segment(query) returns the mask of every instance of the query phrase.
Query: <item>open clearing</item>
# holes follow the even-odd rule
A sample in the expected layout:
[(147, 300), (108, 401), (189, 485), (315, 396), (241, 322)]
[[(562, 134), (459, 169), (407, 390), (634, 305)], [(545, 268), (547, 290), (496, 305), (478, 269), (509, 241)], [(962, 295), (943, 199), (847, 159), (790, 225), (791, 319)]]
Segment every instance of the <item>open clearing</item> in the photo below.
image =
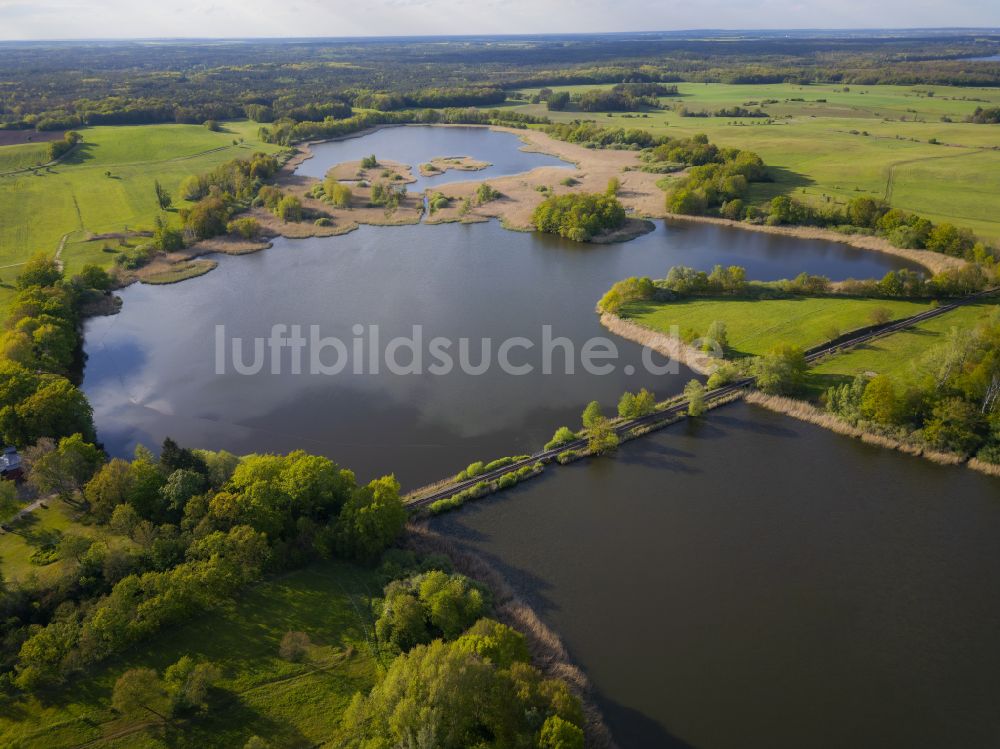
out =
[[(276, 747), (337, 745), (340, 717), (354, 692), (371, 689), (378, 669), (366, 633), (370, 631), (369, 600), (382, 592), (376, 573), (358, 566), (333, 562), (319, 564), (255, 585), (232, 606), (163, 632), (117, 659), (72, 680), (67, 686), (41, 700), (34, 697), (13, 702), (0, 718), (0, 745), (34, 749), (59, 749), (72, 747), (163, 748), (241, 747), (251, 735), (259, 735)], [(223, 678), (213, 697), (213, 706), (206, 716), (170, 727), (121, 718), (109, 706), (113, 682), (127, 668), (150, 667), (161, 671), (184, 655), (212, 661), (223, 669)], [(313, 643), (305, 660), (298, 664), (278, 657), (280, 639), (288, 631), (305, 631)]]
[(620, 315), (648, 328), (668, 334), (674, 329), (683, 337), (687, 331), (694, 331), (697, 337), (704, 336), (712, 323), (718, 321), (725, 323), (729, 341), (728, 358), (763, 354), (777, 344), (786, 343), (805, 348), (820, 344), (848, 331), (870, 325), (873, 310), (880, 308), (888, 309), (894, 319), (910, 316), (928, 308), (928, 303), (919, 301), (842, 298), (826, 296), (767, 300), (748, 298), (697, 298), (668, 302), (636, 302), (625, 305)]
[[(850, 86), (848, 91), (838, 85), (746, 85), (678, 83), (679, 96), (661, 98), (663, 104), (701, 112), (743, 106), (763, 108), (773, 119), (710, 117), (682, 117), (674, 110), (655, 110), (645, 113), (592, 113), (576, 111), (548, 112), (543, 104), (517, 104), (514, 109), (564, 122), (586, 118), (604, 125), (646, 129), (655, 134), (683, 137), (702, 132), (719, 145), (748, 148), (760, 154), (775, 175), (775, 182), (753, 185), (752, 198), (762, 200), (784, 193), (816, 203), (828, 200), (843, 202), (862, 194), (889, 198), (893, 205), (938, 220), (969, 227), (984, 238), (1000, 241), (1000, 127), (961, 122), (977, 108), (1000, 105), (1000, 89), (935, 86)], [(579, 92), (608, 86), (581, 85), (551, 88)]]
[(36, 509), (11, 525), (16, 532), (4, 532), (0, 537), (0, 568), (5, 579), (29, 587), (33, 587), (32, 580), (43, 586), (50, 585), (61, 576), (69, 562), (57, 558), (55, 548), (63, 534), (68, 533), (87, 536), (102, 540), (110, 546), (124, 546), (130, 544), (128, 539), (112, 534), (105, 527), (79, 524), (76, 520), (74, 510), (59, 500), (45, 500), (44, 506)]

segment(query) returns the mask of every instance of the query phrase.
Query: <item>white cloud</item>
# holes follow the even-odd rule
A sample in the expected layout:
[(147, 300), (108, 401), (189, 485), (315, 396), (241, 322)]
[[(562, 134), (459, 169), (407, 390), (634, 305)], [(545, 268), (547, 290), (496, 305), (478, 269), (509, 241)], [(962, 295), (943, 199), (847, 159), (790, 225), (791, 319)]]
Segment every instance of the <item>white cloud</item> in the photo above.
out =
[(497, 34), (658, 30), (705, 28), (807, 28), (971, 26), (1000, 26), (1000, 4), (992, 0), (956, 0), (947, 4), (936, 0), (885, 0), (874, 4), (866, 0), (839, 0), (836, 4), (814, 0), (718, 0), (653, 2), (648, 0), (484, 0), (474, 3), (457, 3), (452, 0), (295, 0), (285, 3), (268, 0), (217, 0), (204, 4), (166, 0), (143, 2), (135, 0), (0, 0), (0, 39), (85, 38), (292, 36), (363, 36), (445, 34)]

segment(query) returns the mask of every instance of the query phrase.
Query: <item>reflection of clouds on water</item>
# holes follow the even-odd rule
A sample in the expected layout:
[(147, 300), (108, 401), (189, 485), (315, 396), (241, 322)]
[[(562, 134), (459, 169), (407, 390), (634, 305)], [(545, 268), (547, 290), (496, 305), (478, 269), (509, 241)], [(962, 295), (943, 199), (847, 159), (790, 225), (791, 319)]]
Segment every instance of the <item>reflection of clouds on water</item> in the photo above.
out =
[[(519, 150), (523, 144), (515, 134), (470, 127), (453, 127), (408, 126), (382, 129), (366, 136), (322, 143), (311, 146), (313, 157), (307, 160), (296, 170), (297, 174), (318, 179), (323, 178), (329, 169), (339, 163), (359, 160), (373, 153), (379, 158), (409, 164), (417, 181), (406, 186), (410, 192), (421, 192), (425, 189), (455, 182), (487, 179), (523, 173), (540, 166), (561, 166), (575, 168), (570, 164), (550, 155)], [(419, 165), (440, 157), (465, 156), (490, 163), (485, 169), (474, 171), (449, 171), (430, 177), (420, 176)]]
[[(715, 263), (747, 265), (751, 278), (791, 277), (804, 270), (838, 279), (850, 276), (880, 276), (900, 260), (831, 243), (744, 232), (715, 225), (672, 223), (624, 245), (581, 245), (545, 235), (508, 232), (495, 222), (471, 225), (364, 227), (341, 237), (298, 240), (277, 239), (272, 250), (240, 257), (219, 256), (219, 269), (198, 278), (165, 287), (134, 285), (120, 292), (125, 302), (120, 315), (88, 321), (85, 347), (89, 355), (84, 386), (93, 405), (99, 433), (114, 453), (128, 451), (135, 440), (158, 444), (167, 434), (187, 444), (241, 452), (302, 448), (327, 454), (363, 474), (394, 469), (408, 485), (438, 478), (473, 460), (540, 447), (559, 425), (576, 425), (584, 403), (597, 398), (610, 414), (623, 391), (648, 387), (662, 397), (679, 391), (691, 373), (660, 379), (643, 371), (638, 346), (611, 336), (598, 323), (593, 304), (614, 281), (631, 275), (662, 277), (671, 265), (686, 264), (709, 270)], [(414, 376), (373, 376), (215, 375), (215, 325), (224, 323), (228, 337), (267, 337), (275, 324), (319, 325), (322, 335), (352, 341), (354, 324), (378, 325), (383, 344), (421, 324), (426, 342), (436, 336), (472, 339), (474, 352), (481, 338), (492, 338), (494, 356), (501, 341), (519, 335), (534, 340), (537, 348), (526, 356), (536, 365), (542, 325), (574, 342), (578, 359), (583, 342), (598, 335), (612, 338), (622, 355), (616, 375), (510, 376), (493, 367), (484, 375)], [(400, 158), (371, 145), (369, 138), (391, 139), (412, 131), (395, 129), (351, 141), (360, 152)], [(493, 150), (517, 152), (517, 139), (477, 129)], [(462, 145), (434, 145), (432, 156), (461, 154)], [(631, 378), (620, 371), (629, 362), (640, 372)], [(433, 132), (453, 136), (469, 131), (442, 128)], [(498, 163), (498, 154), (474, 153), (477, 157)]]

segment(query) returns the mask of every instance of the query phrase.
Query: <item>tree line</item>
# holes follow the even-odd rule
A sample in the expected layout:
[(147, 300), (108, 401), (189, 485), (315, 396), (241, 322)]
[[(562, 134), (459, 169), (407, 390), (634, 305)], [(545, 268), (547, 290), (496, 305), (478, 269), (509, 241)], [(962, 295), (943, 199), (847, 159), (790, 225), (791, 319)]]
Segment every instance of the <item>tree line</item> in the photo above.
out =
[(173, 624), (225, 604), (246, 585), (268, 573), (334, 557), (366, 562), (377, 558), (402, 532), (407, 514), (399, 495), (399, 483), (390, 475), (359, 485), (352, 472), (327, 459), (299, 451), (285, 455), (252, 455), (239, 458), (224, 452), (193, 451), (165, 440), (159, 458), (141, 447), (131, 462), (116, 458), (105, 462), (102, 452), (77, 434), (30, 451), (30, 480), (39, 491), (63, 497), (92, 521), (130, 540), (128, 545), (111, 547), (90, 537), (68, 535), (62, 540), (78, 561), (55, 586), (43, 592), (40, 606), (30, 591), (8, 590), (0, 600), (8, 627), (2, 646), (3, 684), (9, 689), (31, 691), (58, 683)]
[(915, 376), (906, 378), (885, 374), (859, 375), (849, 382), (828, 388), (823, 399), (827, 409), (853, 425), (894, 437), (915, 440), (932, 449), (953, 452), (965, 457), (974, 456), (985, 462), (1000, 465), (1000, 319), (995, 315), (971, 330), (952, 329), (943, 343), (930, 349), (914, 364)]
[(669, 83), (680, 81), (737, 83), (950, 84), (962, 86), (994, 86), (1000, 84), (1000, 64), (962, 59), (997, 54), (997, 36), (956, 34), (947, 36), (913, 34), (908, 37), (785, 38), (699, 39), (676, 35), (638, 39), (621, 36), (536, 38), (511, 46), (489, 40), (377, 42), (318, 40), (289, 44), (267, 40), (212, 45), (193, 41), (155, 47), (125, 42), (102, 44), (37, 43), (0, 48), (0, 66), (12, 84), (0, 100), (0, 126), (57, 129), (103, 124), (192, 123), (249, 116), (264, 122), (288, 116), (300, 121), (323, 119), (301, 110), (325, 101), (336, 108), (348, 105), (393, 109), (410, 107), (487, 106), (503, 102), (502, 93), (518, 88), (576, 84)]

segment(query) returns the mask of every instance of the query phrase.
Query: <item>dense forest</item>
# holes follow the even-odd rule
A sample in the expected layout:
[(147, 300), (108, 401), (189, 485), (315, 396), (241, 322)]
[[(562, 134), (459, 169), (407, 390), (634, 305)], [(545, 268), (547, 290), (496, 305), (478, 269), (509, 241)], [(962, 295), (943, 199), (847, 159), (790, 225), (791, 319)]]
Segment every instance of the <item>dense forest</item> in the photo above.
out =
[[(687, 38), (682, 34), (611, 35), (422, 39), (260, 41), (106, 42), (78, 43), (62, 42), (10, 43), (0, 45), (0, 126), (61, 130), (83, 125), (191, 122), (247, 116), (259, 121), (287, 118), (299, 121), (348, 116), (350, 106), (387, 110), (432, 107), (497, 105), (515, 88), (574, 83), (669, 83), (682, 80), (739, 83), (809, 82), (983, 85), (1000, 85), (1000, 62), (970, 60), (998, 53), (1000, 34), (909, 34), (866, 36), (828, 34), (817, 37), (760, 34), (755, 38), (717, 33), (714, 38)], [(617, 105), (632, 108), (623, 95)]]

